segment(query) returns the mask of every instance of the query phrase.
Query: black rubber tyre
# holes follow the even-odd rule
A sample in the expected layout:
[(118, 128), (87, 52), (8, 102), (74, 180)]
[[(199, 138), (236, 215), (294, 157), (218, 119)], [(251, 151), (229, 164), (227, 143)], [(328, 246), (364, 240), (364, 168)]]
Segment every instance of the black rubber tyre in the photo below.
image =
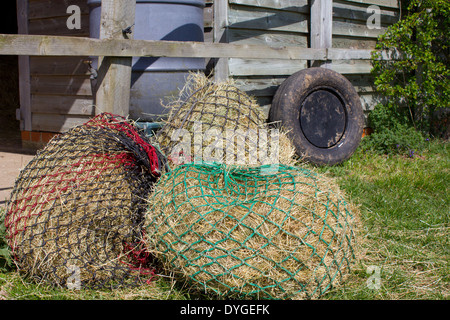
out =
[(334, 165), (349, 159), (358, 146), (362, 136), (364, 121), (364, 116), (359, 96), (350, 82), (342, 75), (329, 69), (321, 68), (308, 68), (295, 73), (285, 80), (278, 89), (273, 99), (269, 115), (269, 122), (279, 122), (287, 131), (294, 144), (297, 154), (312, 163), (319, 165)]

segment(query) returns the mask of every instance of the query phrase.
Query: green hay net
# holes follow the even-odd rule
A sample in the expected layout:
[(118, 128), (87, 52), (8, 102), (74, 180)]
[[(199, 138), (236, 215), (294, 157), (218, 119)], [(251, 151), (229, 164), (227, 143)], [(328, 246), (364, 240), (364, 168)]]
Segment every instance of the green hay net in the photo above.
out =
[(191, 287), (226, 298), (287, 299), (301, 299), (318, 297), (340, 283), (348, 273), (351, 261), (355, 256), (354, 248), (355, 234), (354, 216), (333, 181), (306, 169), (281, 165), (253, 167), (227, 167), (222, 164), (191, 163), (179, 166), (160, 179), (150, 200), (150, 207), (146, 218), (147, 246), (161, 261), (166, 270), (174, 273), (179, 279), (187, 281)]

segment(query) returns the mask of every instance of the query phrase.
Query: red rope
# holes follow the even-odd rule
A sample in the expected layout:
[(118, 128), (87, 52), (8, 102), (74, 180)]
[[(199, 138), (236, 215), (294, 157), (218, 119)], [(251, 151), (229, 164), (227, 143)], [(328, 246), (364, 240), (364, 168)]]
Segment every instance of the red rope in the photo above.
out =
[(139, 272), (139, 274), (146, 276), (150, 275), (150, 278), (146, 280), (146, 284), (150, 284), (154, 277), (156, 277), (156, 273), (154, 268), (150, 267), (152, 259), (151, 254), (147, 251), (143, 242), (137, 245), (133, 245), (126, 243), (124, 245), (124, 252), (126, 253), (127, 257), (130, 262), (126, 262), (119, 259), (120, 262), (126, 264), (131, 270)]
[(144, 140), (138, 133), (135, 127), (124, 118), (120, 116), (109, 113), (102, 113), (85, 123), (85, 125), (90, 126), (98, 126), (102, 128), (108, 128), (116, 130), (123, 132), (130, 138), (139, 145), (145, 150), (148, 156), (151, 168), (152, 174), (156, 176), (160, 176), (159, 164), (158, 160), (157, 153), (154, 147)]

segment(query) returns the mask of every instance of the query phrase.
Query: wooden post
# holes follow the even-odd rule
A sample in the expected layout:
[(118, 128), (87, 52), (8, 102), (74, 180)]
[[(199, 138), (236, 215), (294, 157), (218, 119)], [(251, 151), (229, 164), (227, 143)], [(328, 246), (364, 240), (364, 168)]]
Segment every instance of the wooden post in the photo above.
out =
[[(131, 78), (132, 62), (132, 57), (99, 57), (98, 78), (96, 94), (96, 114), (107, 112), (123, 116), (128, 116), (129, 112)], [(134, 27), (135, 15), (136, 0), (102, 0), (101, 12), (100, 39), (133, 39), (133, 33), (127, 33), (122, 31), (129, 27)], [(135, 30), (131, 28), (130, 31)]]
[[(219, 42), (226, 43), (228, 42), (228, 35), (227, 31), (228, 19), (228, 0), (214, 0), (214, 42), (219, 43)], [(228, 63), (228, 58), (221, 58), (217, 60), (214, 70), (214, 77), (215, 81), (223, 81), (228, 79), (229, 72)]]
[[(311, 23), (310, 36), (311, 48), (318, 49), (327, 49), (332, 47), (332, 24), (333, 4), (333, 0), (312, 0), (311, 9)], [(326, 67), (327, 63), (326, 61), (311, 61), (311, 66), (319, 66)]]
[[(19, 80), (20, 92), (19, 91), (20, 107), (19, 111), (20, 119), (20, 130), (28, 131), (32, 131), (31, 108), (31, 91), (30, 68), (30, 61), (29, 56), (19, 55), (18, 58)], [(28, 34), (28, 0), (17, 0), (17, 10), (18, 32), (20, 34)]]

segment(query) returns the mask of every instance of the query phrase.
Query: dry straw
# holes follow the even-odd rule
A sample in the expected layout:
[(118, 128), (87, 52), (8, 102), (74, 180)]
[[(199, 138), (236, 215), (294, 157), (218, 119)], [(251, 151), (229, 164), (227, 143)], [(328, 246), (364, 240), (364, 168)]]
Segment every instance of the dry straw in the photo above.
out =
[[(221, 82), (214, 82), (201, 73), (191, 73), (187, 80), (185, 87), (181, 90), (179, 97), (166, 106), (170, 111), (162, 129), (156, 134), (156, 142), (174, 165), (196, 161), (210, 161), (208, 155), (216, 162), (239, 164), (244, 165), (260, 165), (270, 163), (281, 163), (289, 165), (294, 163), (295, 149), (285, 132), (279, 132), (271, 131), (266, 121), (266, 114), (254, 99), (236, 87), (232, 80)], [(222, 152), (215, 153), (215, 149), (221, 149)], [(277, 144), (278, 148), (272, 147)]]
[[(140, 157), (144, 155), (128, 134), (133, 131), (126, 121), (105, 115), (100, 115), (92, 123), (74, 128), (54, 138), (32, 160), (21, 172), (16, 182), (8, 205), (6, 218), (7, 236), (14, 258), (20, 270), (36, 280), (55, 285), (64, 286), (77, 283), (84, 287), (100, 287), (118, 284), (129, 278), (140, 274), (135, 259), (141, 237), (141, 224), (143, 217), (143, 202), (156, 179), (154, 175), (145, 164), (149, 160)], [(118, 130), (122, 126), (130, 131)]]
[(226, 297), (248, 298), (295, 299), (319, 297), (333, 286), (338, 286), (348, 273), (351, 261), (355, 256), (355, 213), (345, 201), (337, 185), (331, 180), (305, 169), (280, 165), (277, 172), (266, 172), (269, 166), (255, 167), (231, 167), (215, 164), (185, 164), (176, 168), (161, 179), (156, 186), (155, 192), (150, 198), (149, 212), (146, 217), (147, 246), (162, 262), (168, 272), (174, 271), (179, 279), (190, 282), (193, 288)]

